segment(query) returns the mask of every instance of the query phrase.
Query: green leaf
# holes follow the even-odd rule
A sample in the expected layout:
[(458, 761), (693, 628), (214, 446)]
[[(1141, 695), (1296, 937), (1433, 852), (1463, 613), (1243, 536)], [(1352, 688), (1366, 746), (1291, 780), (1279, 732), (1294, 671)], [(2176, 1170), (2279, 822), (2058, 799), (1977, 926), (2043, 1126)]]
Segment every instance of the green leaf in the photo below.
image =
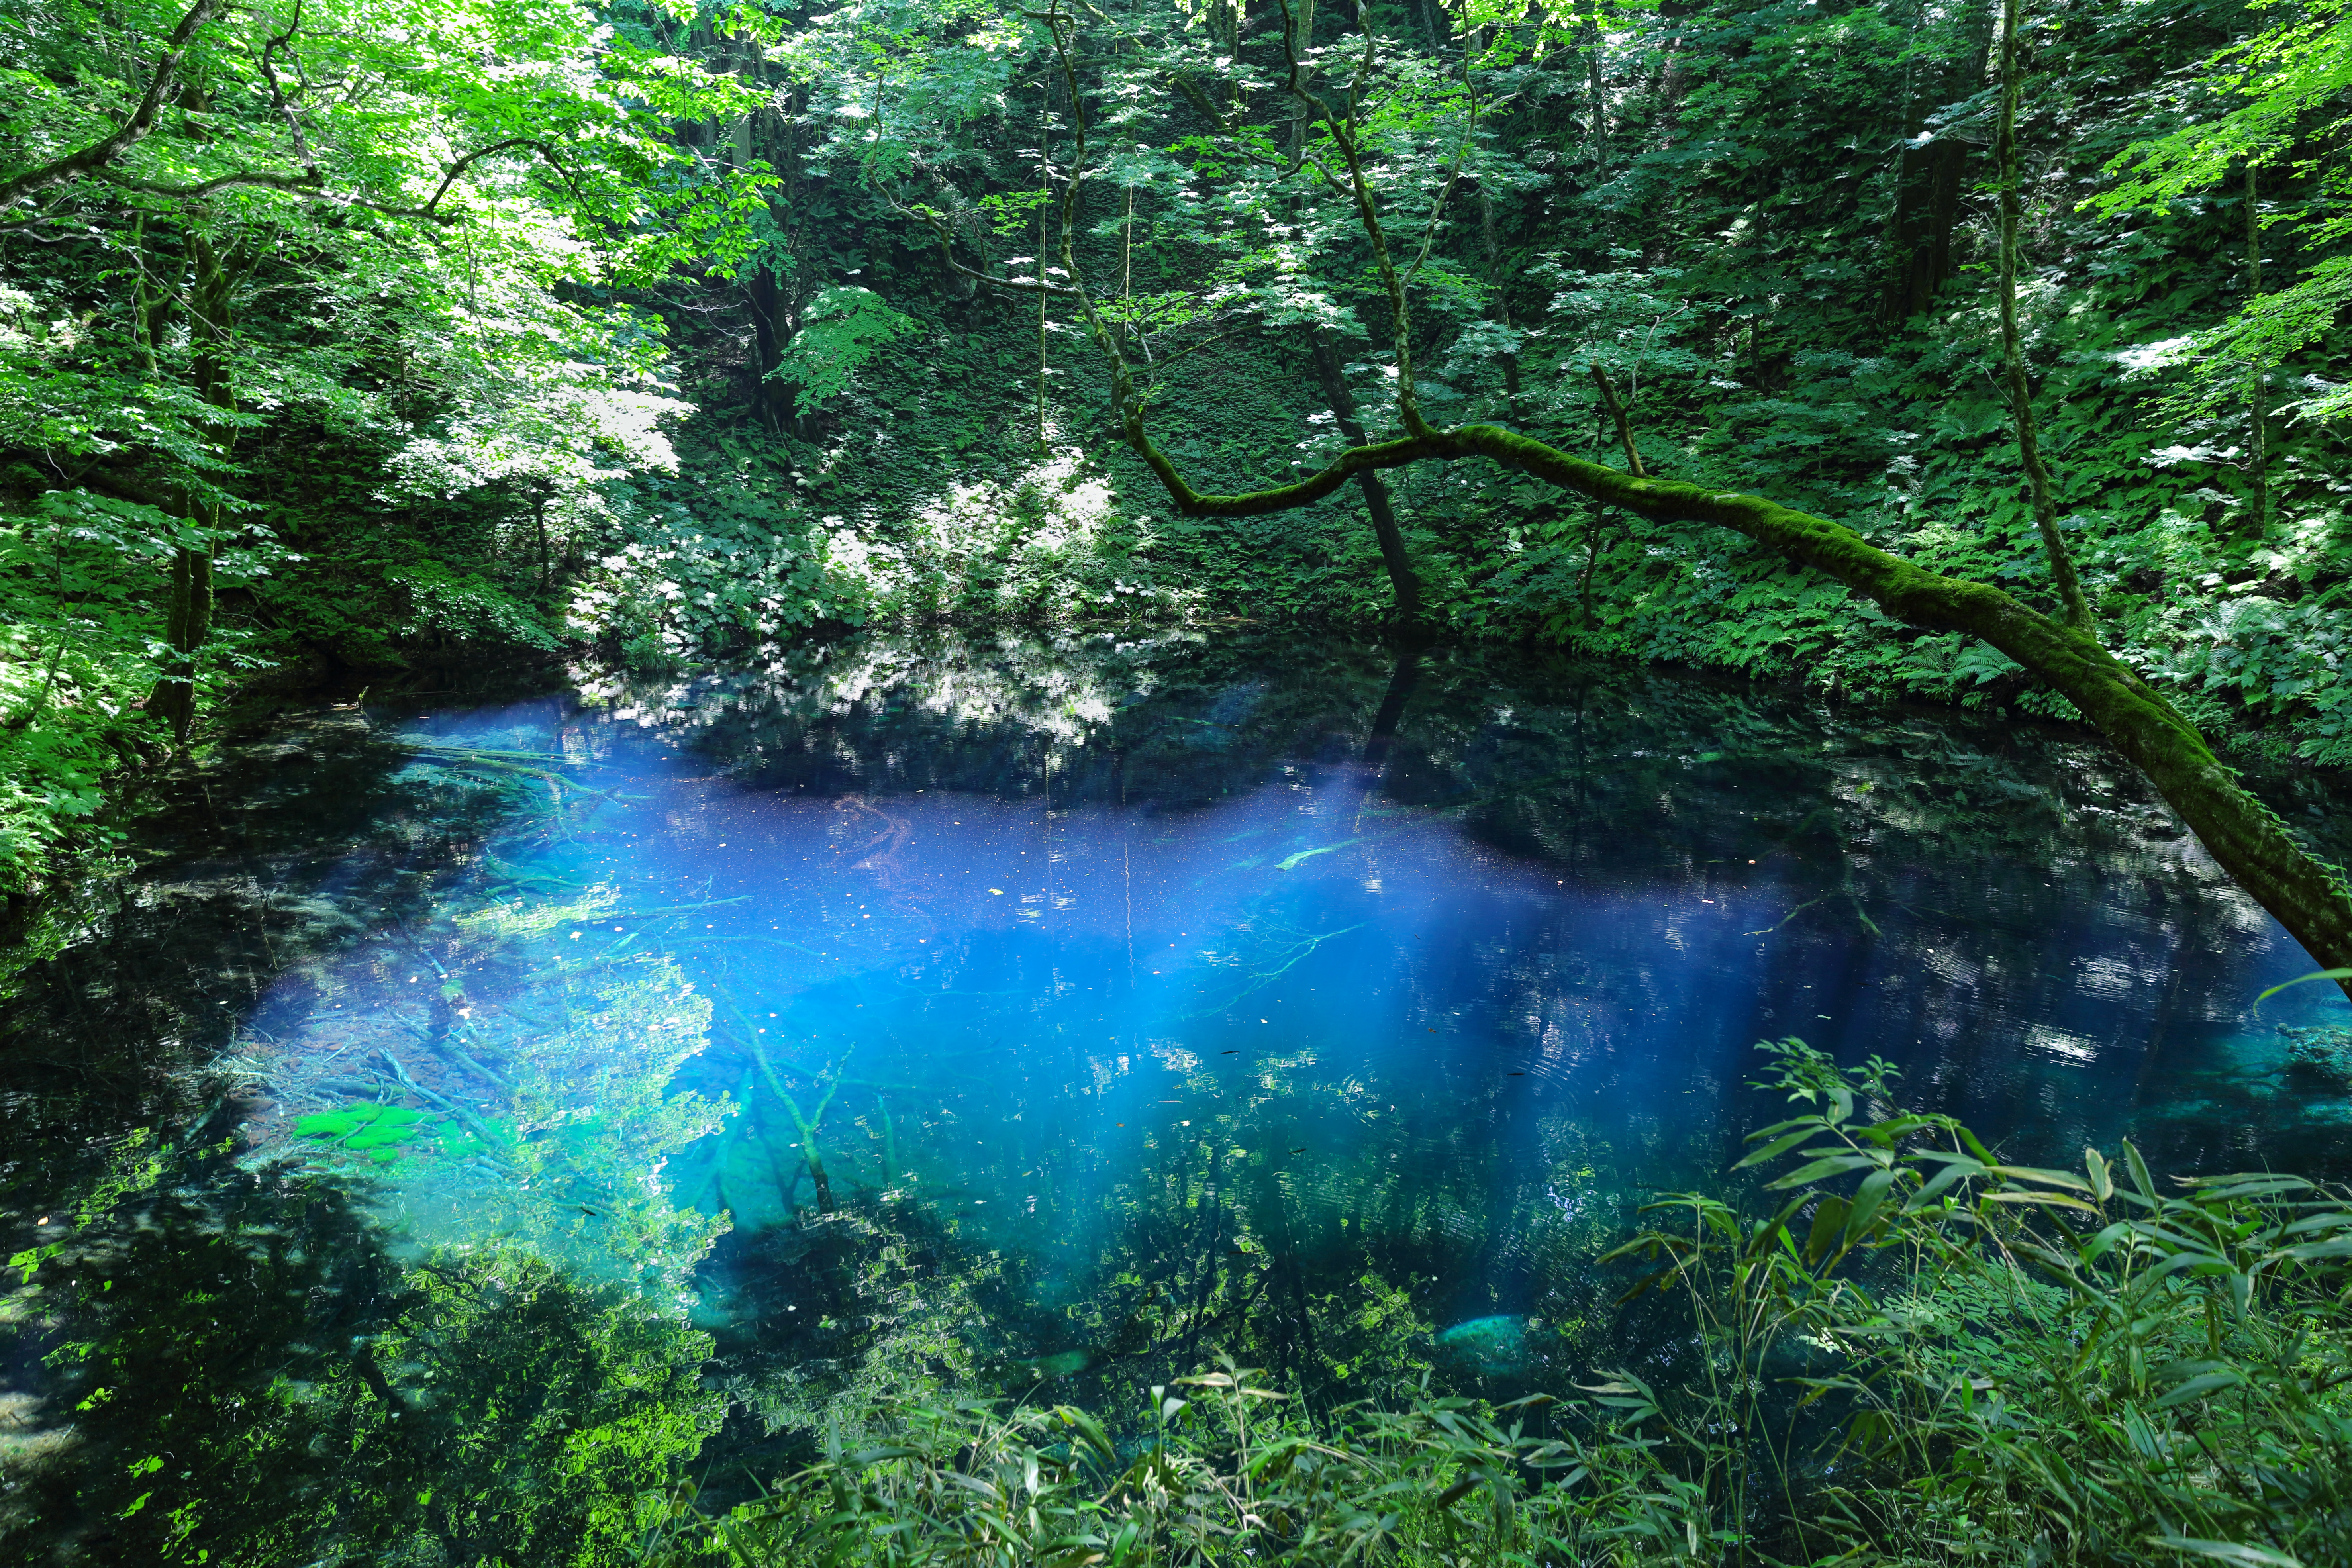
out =
[(1817, 1123), (1787, 1134), (1742, 1159), (1732, 1167), (1734, 1171), (1747, 1168), (1774, 1159), (1814, 1136), (1820, 1129)]
[(1879, 1163), (1863, 1155), (1836, 1155), (1816, 1160), (1769, 1184), (1768, 1190), (1779, 1190), (1809, 1184), (1829, 1175), (1851, 1170), (1877, 1168)]
[(2113, 1181), (2105, 1161), (2095, 1146), (2084, 1150), (2085, 1169), (2089, 1175), (2091, 1190), (2101, 1204), (2112, 1199), (2114, 1190)]
[(2004, 1191), (1984, 1194), (1980, 1202), (2049, 1207), (2066, 1207), (2095, 1215), (2099, 1213), (2093, 1205), (2081, 1200), (2055, 1193), (2031, 1191)]
[(2136, 1186), (2151, 1205), (2160, 1205), (2161, 1200), (2143, 1159), (2137, 1148), (2128, 1139), (2122, 1144), (2127, 1165)]
[(2153, 1408), (2166, 1408), (2172, 1407), (2221, 1390), (2240, 1386), (2246, 1381), (2242, 1374), (2233, 1371), (2219, 1371), (2195, 1376), (2169, 1391), (2153, 1402)]
[(1809, 1267), (1816, 1263), (1834, 1247), (1844, 1232), (1853, 1205), (1844, 1197), (1824, 1197), (1817, 1207), (1805, 1248), (1805, 1261)]
[(2134, 1228), (2130, 1221), (2118, 1221), (2110, 1224), (2095, 1234), (2079, 1250), (2078, 1255), (2084, 1263), (2094, 1263), (2113, 1247), (2114, 1243)]
[(2300, 1559), (2268, 1549), (2242, 1543), (2169, 1535), (2153, 1535), (2144, 1538), (2147, 1542), (2178, 1552), (2250, 1568), (2306, 1568)]
[(1906, 1204), (1906, 1212), (1916, 1212), (1936, 1202), (1946, 1191), (1962, 1181), (1981, 1173), (1984, 1168), (1971, 1159), (1948, 1164), (1912, 1194)]
[(2063, 1186), (2080, 1191), (2091, 1191), (2089, 1183), (2071, 1173), (2043, 1168), (2000, 1165), (1989, 1166), (1990, 1173), (2015, 1180), (2029, 1182), (2040, 1184)]
[(1880, 1170), (1866, 1176), (1861, 1184), (1843, 1228), (1846, 1244), (1851, 1245), (1862, 1239), (1866, 1234), (1895, 1179), (1895, 1173), (1893, 1170)]

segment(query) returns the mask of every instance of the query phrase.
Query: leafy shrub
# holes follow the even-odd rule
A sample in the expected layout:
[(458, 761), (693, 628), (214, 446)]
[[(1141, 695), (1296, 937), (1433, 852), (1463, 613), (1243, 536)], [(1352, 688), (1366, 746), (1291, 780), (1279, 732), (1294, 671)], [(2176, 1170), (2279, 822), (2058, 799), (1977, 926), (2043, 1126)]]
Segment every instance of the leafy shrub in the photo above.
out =
[(2289, 1175), (2218, 1175), (2160, 1184), (2128, 1142), (2115, 1160), (2087, 1149), (2079, 1172), (2007, 1164), (1951, 1117), (1895, 1110), (1885, 1063), (1848, 1071), (1793, 1039), (1764, 1047), (1797, 1116), (1756, 1132), (1744, 1168), (1793, 1165), (1742, 1203), (1699, 1192), (1667, 1195), (1647, 1207), (1652, 1226), (1611, 1256), (1653, 1265), (1628, 1299), (1662, 1291), (1683, 1318), (1659, 1354), (1674, 1375), (1601, 1373), (1567, 1404), (1535, 1395), (1496, 1409), (1421, 1390), (1394, 1412), (1362, 1404), (1318, 1415), (1233, 1363), (1153, 1390), (1142, 1420), (1117, 1430), (1075, 1407), (913, 1399), (876, 1412), (887, 1436), (855, 1449), (839, 1439), (762, 1499), (707, 1522), (680, 1505), (647, 1548), (656, 1560), (772, 1564), (1412, 1563), (1757, 1563), (2066, 1564), (2215, 1561), (2272, 1567), (2336, 1561), (2352, 1531), (2352, 1322), (2342, 1303), (2352, 1251), (2352, 1208), (2341, 1194)]

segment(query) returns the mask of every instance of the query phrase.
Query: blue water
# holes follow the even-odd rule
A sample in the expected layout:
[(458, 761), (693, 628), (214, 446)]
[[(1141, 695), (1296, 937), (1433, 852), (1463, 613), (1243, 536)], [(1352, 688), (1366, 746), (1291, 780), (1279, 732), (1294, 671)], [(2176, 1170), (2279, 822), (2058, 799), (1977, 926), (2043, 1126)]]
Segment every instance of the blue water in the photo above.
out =
[[(2352, 1131), (2343, 1088), (2290, 1078), (2277, 1026), (2346, 1016), (2329, 987), (2253, 997), (2313, 965), (2091, 740), (1931, 713), (1847, 715), (1792, 698), (1536, 660), (1295, 644), (862, 652), (670, 688), (371, 715), (380, 734), (422, 744), (405, 777), (420, 788), (508, 792), (488, 842), (433, 890), (431, 910), (289, 972), (259, 1002), (245, 1047), (265, 1078), (247, 1160), (367, 1169), (387, 1221), (421, 1246), (524, 1240), (590, 1276), (636, 1281), (724, 1334), (825, 1310), (803, 1287), (811, 1236), (852, 1215), (897, 1216), (992, 1272), (975, 1341), (1014, 1363), (1068, 1373), (1265, 1300), (1284, 1269), (1299, 1292), (1397, 1285), (1431, 1325), (1577, 1321), (1612, 1289), (1593, 1262), (1651, 1191), (1714, 1182), (1774, 1107), (1750, 1088), (1757, 1040), (1790, 1037), (1900, 1065), (1910, 1099), (1960, 1114), (2017, 1157), (2058, 1159), (2131, 1135), (2160, 1168), (2341, 1167)], [(436, 1136), (362, 1151), (299, 1131), (303, 1119), (387, 1097), (441, 1119)]]

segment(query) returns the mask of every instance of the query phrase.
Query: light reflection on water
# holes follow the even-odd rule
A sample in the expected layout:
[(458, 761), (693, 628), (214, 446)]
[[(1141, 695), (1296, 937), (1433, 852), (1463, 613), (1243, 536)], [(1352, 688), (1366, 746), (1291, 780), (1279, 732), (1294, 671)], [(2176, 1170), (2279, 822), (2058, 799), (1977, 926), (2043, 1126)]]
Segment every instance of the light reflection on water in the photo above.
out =
[[(865, 648), (772, 678), (741, 677), (593, 706), (551, 702), (413, 716), (418, 773), (510, 789), (509, 823), (432, 913), (284, 978), (255, 1015), (274, 1100), (256, 1121), (256, 1163), (293, 1152), (382, 1173), (388, 1214), (419, 1240), (528, 1239), (583, 1271), (678, 1291), (718, 1327), (776, 1309), (772, 1275), (830, 1209), (919, 1207), (970, 1256), (997, 1255), (1025, 1321), (997, 1326), (1003, 1353), (1082, 1366), (1154, 1300), (1244, 1294), (1253, 1258), (1329, 1283), (1370, 1271), (1408, 1282), (1433, 1323), (1567, 1317), (1591, 1305), (1592, 1258), (1643, 1192), (1709, 1180), (1767, 1108), (1743, 1088), (1757, 1039), (1789, 1036), (1903, 1064), (1910, 1089), (2027, 1158), (2137, 1136), (2162, 1168), (2343, 1163), (2343, 1089), (2288, 1079), (2275, 1024), (2340, 1018), (2342, 1000), (2314, 985), (2247, 1013), (2254, 993), (2311, 965), (2095, 747), (1927, 714), (1847, 718), (1791, 700), (1538, 660), (1408, 658), (1291, 646), (1076, 655)], [(437, 1117), (430, 1137), (305, 1134), (303, 1121), (394, 1098)]]

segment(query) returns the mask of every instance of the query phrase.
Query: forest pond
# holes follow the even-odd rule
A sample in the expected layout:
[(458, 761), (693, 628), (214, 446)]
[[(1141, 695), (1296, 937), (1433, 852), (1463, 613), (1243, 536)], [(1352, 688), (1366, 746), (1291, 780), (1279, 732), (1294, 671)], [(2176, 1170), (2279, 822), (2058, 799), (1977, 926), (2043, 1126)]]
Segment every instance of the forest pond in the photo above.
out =
[[(745, 1446), (790, 1431), (858, 1377), (1067, 1385), (1225, 1346), (1336, 1377), (1415, 1364), (1496, 1391), (1582, 1373), (1577, 1335), (1624, 1280), (1595, 1262), (1648, 1193), (1712, 1180), (1775, 1108), (1748, 1085), (1766, 1037), (1891, 1058), (1914, 1101), (1958, 1113), (2015, 1159), (2055, 1159), (2129, 1135), (2159, 1170), (2352, 1167), (2352, 1107), (2342, 1082), (2290, 1060), (2298, 1030), (2345, 1016), (2332, 987), (2256, 994), (2314, 966), (2111, 755), (2087, 735), (1930, 710), (1850, 710), (1789, 693), (1510, 652), (1412, 654), (1321, 638), (1185, 636), (1124, 645), (852, 643), (715, 677), (312, 707), (232, 746), (154, 830), (156, 858), (108, 894), (9, 1000), (9, 1250), (61, 1241), (133, 1154), (201, 1135), (218, 1154), (182, 1184), (343, 1193), (397, 1267), (508, 1247), (707, 1332)], [(89, 1387), (26, 1339), (5, 1368), (19, 1426), (51, 1430)], [(175, 1062), (161, 1100), (111, 1057)]]

